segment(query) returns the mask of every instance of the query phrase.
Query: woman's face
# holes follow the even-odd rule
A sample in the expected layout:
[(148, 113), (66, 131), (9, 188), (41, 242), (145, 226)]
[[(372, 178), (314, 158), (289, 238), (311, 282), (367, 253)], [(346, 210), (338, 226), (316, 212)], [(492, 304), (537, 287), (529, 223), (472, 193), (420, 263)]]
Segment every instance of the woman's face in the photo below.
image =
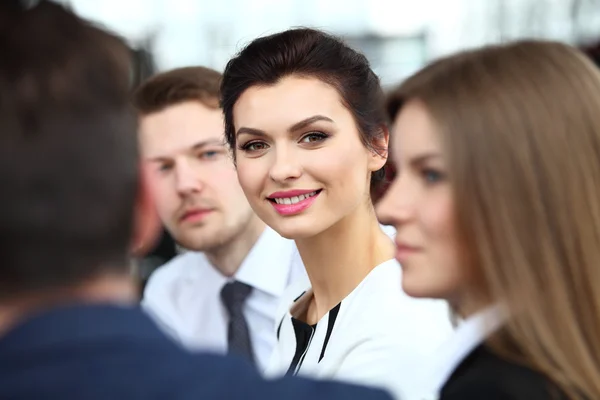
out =
[(456, 232), (453, 199), (447, 163), (438, 131), (423, 104), (413, 101), (404, 106), (395, 120), (393, 132), (393, 157), (397, 166), (397, 174), (386, 194), (377, 207), (378, 217), (384, 222), (395, 226), (397, 230), (396, 243), (396, 257), (403, 269), (403, 288), (409, 295), (417, 297), (445, 298), (452, 301), (457, 299), (463, 291), (467, 278), (459, 251), (459, 243)]
[[(383, 166), (385, 158), (366, 148), (362, 143), (353, 116), (343, 104), (335, 88), (315, 78), (289, 76), (272, 85), (250, 87), (240, 96), (233, 109), (233, 117), (236, 130), (236, 146), (235, 151), (239, 181), (252, 207), (259, 217), (282, 236), (293, 239), (312, 237), (326, 230), (351, 215), (369, 200), (370, 174)], [(386, 145), (387, 137), (380, 145)]]

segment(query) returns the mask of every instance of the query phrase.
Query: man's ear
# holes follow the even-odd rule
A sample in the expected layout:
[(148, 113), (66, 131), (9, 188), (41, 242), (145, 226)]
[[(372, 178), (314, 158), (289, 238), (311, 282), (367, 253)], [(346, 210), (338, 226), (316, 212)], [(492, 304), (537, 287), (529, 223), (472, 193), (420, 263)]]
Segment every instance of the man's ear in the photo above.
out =
[(140, 258), (142, 257), (155, 246), (160, 236), (162, 230), (162, 226), (156, 210), (154, 201), (150, 188), (148, 167), (141, 163), (139, 170), (139, 176), (137, 193), (135, 202), (133, 228), (131, 243), (131, 250), (132, 256)]
[(373, 138), (371, 143), (372, 145), (371, 156), (369, 162), (369, 169), (373, 172), (377, 171), (382, 168), (386, 164), (388, 156), (389, 136), (389, 128), (385, 125), (380, 125), (381, 133), (375, 138)]

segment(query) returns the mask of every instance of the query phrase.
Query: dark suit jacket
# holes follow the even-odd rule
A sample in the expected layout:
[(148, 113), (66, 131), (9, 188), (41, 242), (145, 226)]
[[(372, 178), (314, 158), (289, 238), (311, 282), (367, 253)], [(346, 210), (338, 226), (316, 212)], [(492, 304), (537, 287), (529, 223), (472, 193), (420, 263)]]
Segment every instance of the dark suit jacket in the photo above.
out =
[(352, 399), (389, 400), (388, 395), (380, 391), (346, 385), (289, 378), (273, 382), (266, 382), (248, 365), (240, 360), (214, 355), (188, 353), (169, 340), (140, 309), (105, 305), (87, 306), (80, 305), (55, 309), (32, 318), (0, 338), (0, 400), (55, 399), (113, 400), (162, 399), (168, 400), (193, 399), (197, 400), (220, 399), (273, 399), (304, 400), (309, 399), (348, 400)]
[(505, 360), (497, 356), (482, 345), (476, 348), (457, 368), (441, 390), (440, 400), (567, 400), (550, 381), (541, 374), (523, 366)]

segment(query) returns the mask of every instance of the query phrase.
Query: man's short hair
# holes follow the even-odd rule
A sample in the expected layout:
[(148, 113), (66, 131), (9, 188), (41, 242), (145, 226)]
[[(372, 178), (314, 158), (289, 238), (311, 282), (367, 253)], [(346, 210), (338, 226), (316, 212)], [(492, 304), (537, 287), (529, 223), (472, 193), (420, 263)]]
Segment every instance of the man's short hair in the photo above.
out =
[(102, 274), (127, 272), (128, 250), (132, 235), (134, 206), (138, 185), (137, 119), (130, 104), (129, 76), (131, 71), (128, 48), (121, 39), (80, 19), (60, 5), (42, 0), (32, 8), (14, 7), (19, 2), (6, 2), (0, 6), (0, 212), (0, 299), (77, 284)]
[(198, 66), (194, 67), (179, 68), (155, 75), (142, 84), (136, 91), (134, 95), (134, 103), (139, 113), (145, 115), (160, 111), (170, 106), (190, 101), (197, 101), (210, 108), (219, 109), (220, 86), (222, 74), (212, 69)]

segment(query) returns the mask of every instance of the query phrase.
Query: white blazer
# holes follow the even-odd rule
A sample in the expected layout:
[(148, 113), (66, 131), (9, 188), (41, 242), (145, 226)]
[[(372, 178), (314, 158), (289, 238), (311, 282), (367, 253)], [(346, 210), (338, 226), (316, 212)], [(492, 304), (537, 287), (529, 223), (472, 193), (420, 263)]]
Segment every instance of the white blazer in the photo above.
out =
[[(415, 390), (419, 388), (415, 381), (417, 367), (451, 334), (452, 328), (446, 303), (438, 300), (414, 299), (405, 294), (401, 288), (401, 270), (397, 260), (389, 260), (376, 267), (342, 302), (319, 321), (309, 343), (308, 348), (293, 374), (321, 379), (333, 379), (386, 388), (398, 398), (410, 398)], [(267, 377), (277, 377), (287, 373), (296, 351), (296, 339), (290, 309), (310, 300), (312, 293), (310, 288), (292, 285), (282, 299), (285, 305), (281, 311), (277, 329), (278, 341), (266, 372)]]

